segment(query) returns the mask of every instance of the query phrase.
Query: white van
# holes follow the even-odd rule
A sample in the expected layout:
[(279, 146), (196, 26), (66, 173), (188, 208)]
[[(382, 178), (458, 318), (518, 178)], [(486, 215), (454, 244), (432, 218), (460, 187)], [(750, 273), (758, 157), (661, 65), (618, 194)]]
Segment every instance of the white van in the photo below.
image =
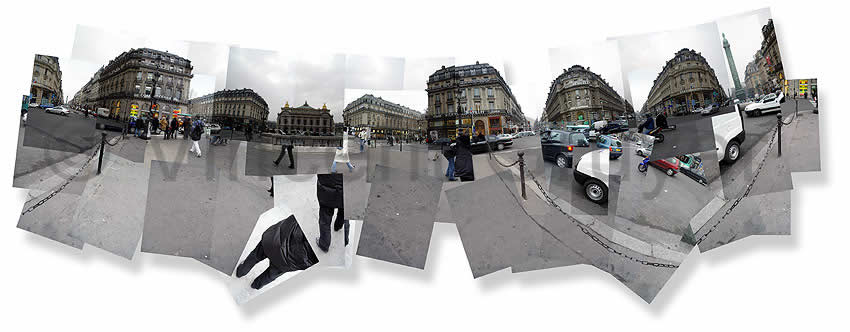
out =
[(736, 103), (734, 112), (727, 113), (716, 115), (712, 117), (712, 123), (715, 139), (715, 144), (719, 161), (723, 161), (733, 163), (739, 159), (741, 151), (740, 146), (746, 138), (742, 113), (740, 106)]
[(598, 204), (602, 204), (608, 201), (609, 175), (609, 149), (599, 149), (585, 154), (581, 157), (574, 170), (574, 178), (584, 189), (585, 196), (591, 201)]

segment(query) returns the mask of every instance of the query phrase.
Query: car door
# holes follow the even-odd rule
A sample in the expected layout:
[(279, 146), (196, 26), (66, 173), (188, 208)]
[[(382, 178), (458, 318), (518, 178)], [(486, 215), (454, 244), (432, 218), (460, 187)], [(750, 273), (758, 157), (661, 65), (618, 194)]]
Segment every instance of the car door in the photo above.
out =
[(544, 159), (548, 159), (553, 157), (552, 150), (552, 143), (550, 139), (550, 136), (551, 132), (547, 131), (542, 133), (541, 133), (540, 137), (541, 149)]

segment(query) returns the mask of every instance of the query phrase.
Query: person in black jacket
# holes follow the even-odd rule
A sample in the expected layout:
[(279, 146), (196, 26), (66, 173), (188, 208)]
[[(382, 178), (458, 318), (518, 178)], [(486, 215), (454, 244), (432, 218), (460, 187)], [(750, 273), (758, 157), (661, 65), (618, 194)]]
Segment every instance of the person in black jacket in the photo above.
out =
[(248, 274), (255, 265), (265, 259), (269, 259), (269, 267), (252, 281), (251, 288), (260, 289), (285, 273), (295, 271), (304, 270), (319, 262), (310, 244), (304, 235), (294, 215), (290, 216), (265, 230), (260, 241), (255, 248), (236, 269), (236, 277), (240, 278)]
[(348, 245), (349, 222), (344, 219), (343, 180), (342, 174), (317, 174), (317, 196), (320, 208), (319, 211), (319, 226), (320, 236), (318, 240), (318, 246), (323, 252), (328, 252), (331, 240), (331, 221), (336, 208), (336, 219), (334, 223), (334, 231), (338, 231), (344, 227), (345, 229), (345, 244)]
[(455, 170), (455, 176), (460, 178), (461, 182), (470, 181), (474, 181), (473, 157), (470, 148), (471, 148), (470, 137), (461, 129), (457, 138), (456, 145)]

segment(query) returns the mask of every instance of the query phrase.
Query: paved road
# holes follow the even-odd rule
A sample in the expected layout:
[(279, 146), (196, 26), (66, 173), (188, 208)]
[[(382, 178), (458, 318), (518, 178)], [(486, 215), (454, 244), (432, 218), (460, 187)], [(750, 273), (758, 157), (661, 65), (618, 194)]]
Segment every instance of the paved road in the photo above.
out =
[(665, 138), (663, 142), (657, 142), (654, 146), (651, 158), (653, 160), (664, 159), (680, 155), (698, 152), (709, 151), (713, 151), (715, 144), (711, 117), (697, 114), (692, 114), (686, 116), (668, 117), (668, 124), (677, 128), (673, 130), (666, 130), (662, 132)]
[(60, 151), (81, 153), (93, 147), (97, 142), (95, 135), (95, 122), (93, 118), (87, 118), (76, 112), (72, 112), (67, 116), (48, 113), (39, 108), (33, 108), (28, 112), (26, 129), (23, 142), (24, 146)]

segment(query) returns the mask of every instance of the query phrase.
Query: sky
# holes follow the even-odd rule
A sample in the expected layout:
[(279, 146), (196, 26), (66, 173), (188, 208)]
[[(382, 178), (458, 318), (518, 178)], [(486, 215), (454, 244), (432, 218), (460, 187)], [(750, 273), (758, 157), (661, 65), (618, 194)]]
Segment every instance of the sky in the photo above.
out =
[(676, 30), (638, 35), (612, 38), (618, 42), (624, 83), (624, 91), (626, 98), (632, 102), (636, 112), (639, 112), (647, 98), (654, 81), (667, 61), (674, 57), (675, 53), (684, 48), (688, 48), (700, 53), (714, 70), (720, 84), (727, 93), (732, 85), (722, 46), (722, 40), (715, 22), (703, 24)]
[(195, 77), (200, 77), (197, 83), (194, 77), (190, 84), (190, 94), (203, 95), (224, 88), (229, 47), (219, 44), (172, 40), (158, 36), (144, 37), (117, 30), (108, 30), (100, 28), (78, 25), (76, 31), (70, 60), (60, 61), (63, 73), (63, 91), (70, 99), (94, 74), (100, 67), (104, 66), (120, 54), (133, 48), (149, 48), (167, 52), (191, 60)]
[[(753, 60), (753, 56), (761, 48), (762, 36), (761, 29), (771, 17), (770, 8), (764, 8), (758, 10), (717, 20), (718, 31), (725, 34), (730, 46), (738, 75), (742, 85), (745, 85), (745, 72), (747, 63)], [(728, 80), (732, 80), (730, 70)]]

